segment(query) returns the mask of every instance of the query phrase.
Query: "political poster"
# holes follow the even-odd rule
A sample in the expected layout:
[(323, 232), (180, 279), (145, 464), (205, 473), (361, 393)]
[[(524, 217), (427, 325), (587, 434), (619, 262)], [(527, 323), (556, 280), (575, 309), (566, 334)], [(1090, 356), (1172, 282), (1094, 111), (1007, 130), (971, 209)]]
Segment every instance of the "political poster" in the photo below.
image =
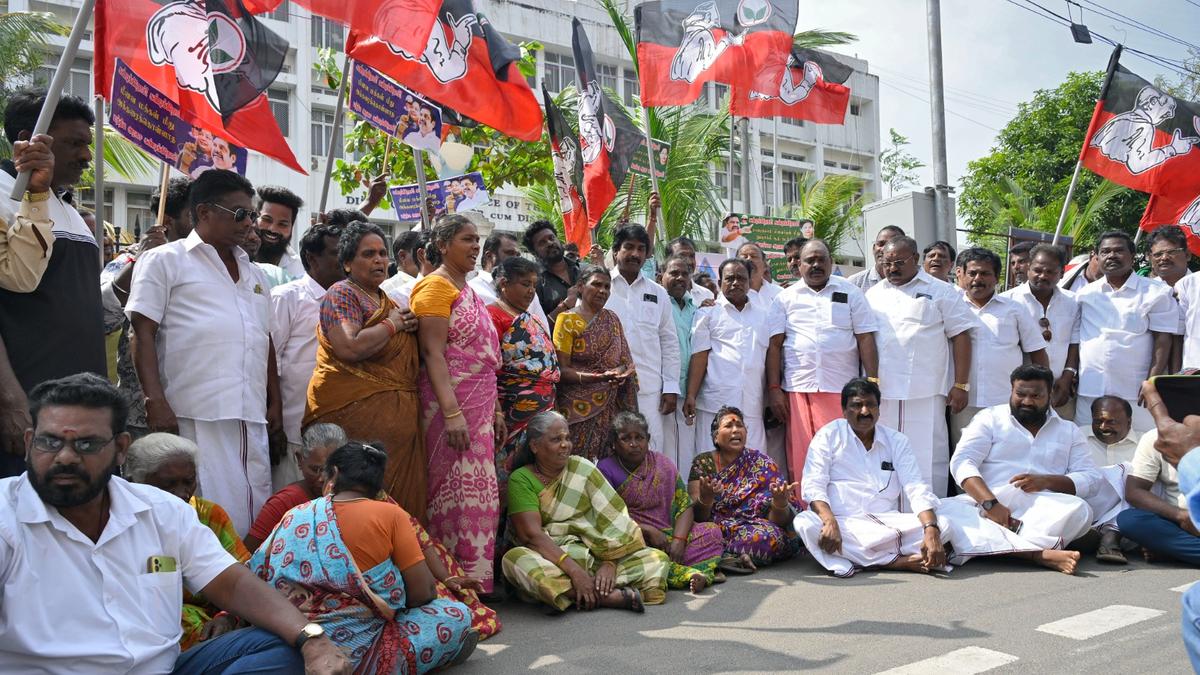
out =
[[(426, 185), (428, 196), (433, 199), (433, 216), (470, 211), (481, 211), (489, 204), (491, 199), (480, 173), (474, 172), (465, 175), (429, 182)], [(391, 195), (398, 219), (403, 223), (419, 222), (421, 218), (420, 192), (417, 184), (391, 187)]]
[(232, 170), (245, 175), (248, 151), (205, 129), (193, 126), (181, 118), (179, 106), (151, 86), (118, 58), (114, 71), (109, 124), (124, 137), (148, 153), (193, 178), (206, 170), (214, 168)]
[(788, 269), (785, 257), (784, 246), (788, 240), (805, 235), (803, 226), (799, 220), (784, 219), (738, 214), (735, 218), (731, 218), (722, 227), (722, 242), (728, 252), (730, 242), (725, 242), (726, 232), (734, 232), (737, 236), (733, 241), (741, 240), (738, 246), (747, 242), (755, 243), (762, 249), (771, 272), (771, 278), (777, 282), (790, 281), (793, 277)]
[[(665, 179), (668, 160), (671, 146), (668, 142), (656, 140), (652, 141), (654, 168), (656, 178), (661, 181)], [(646, 141), (643, 135), (640, 147), (634, 154), (629, 169), (633, 173), (645, 178), (649, 178), (650, 174)]]
[(442, 118), (441, 109), (430, 101), (398, 84), (374, 69), (358, 61), (354, 61), (347, 96), (349, 109), (385, 133), (396, 137), (411, 147), (431, 152), (438, 152), (441, 146)]

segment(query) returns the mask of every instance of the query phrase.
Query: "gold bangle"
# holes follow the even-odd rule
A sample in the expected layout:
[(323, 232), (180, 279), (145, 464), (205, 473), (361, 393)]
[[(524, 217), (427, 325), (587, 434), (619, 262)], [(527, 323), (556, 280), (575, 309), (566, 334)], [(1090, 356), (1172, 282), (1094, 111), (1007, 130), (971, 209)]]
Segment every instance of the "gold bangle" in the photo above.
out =
[(463, 415), (463, 410), (462, 412), (461, 408), (450, 414), (443, 414), (444, 421), (458, 417)]
[(32, 202), (38, 202), (49, 201), (50, 193), (49, 191), (37, 193), (35, 192), (27, 191), (24, 196), (25, 201)]
[(565, 551), (556, 562), (556, 566), (561, 566), (561, 565), (566, 558), (567, 558), (569, 554)]

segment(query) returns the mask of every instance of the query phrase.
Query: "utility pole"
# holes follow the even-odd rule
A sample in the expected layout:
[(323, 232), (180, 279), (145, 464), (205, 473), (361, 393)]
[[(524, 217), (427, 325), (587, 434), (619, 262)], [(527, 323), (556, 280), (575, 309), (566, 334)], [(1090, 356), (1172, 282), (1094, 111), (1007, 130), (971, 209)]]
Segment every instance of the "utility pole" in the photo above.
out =
[(935, 215), (935, 231), (938, 238), (957, 246), (957, 232), (950, 201), (950, 190), (948, 175), (941, 30), (940, 9), (940, 0), (927, 0), (927, 37), (929, 56), (931, 117), (933, 156)]
[(741, 127), (742, 181), (744, 212), (747, 214), (754, 214), (751, 198), (750, 143), (750, 132), (751, 120), (748, 118), (743, 118)]

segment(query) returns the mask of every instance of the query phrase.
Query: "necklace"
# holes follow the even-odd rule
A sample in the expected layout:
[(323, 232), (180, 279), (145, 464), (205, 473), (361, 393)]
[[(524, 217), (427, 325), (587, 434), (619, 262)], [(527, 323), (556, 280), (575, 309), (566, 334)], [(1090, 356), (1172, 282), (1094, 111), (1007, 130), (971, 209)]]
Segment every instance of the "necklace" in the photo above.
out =
[(498, 302), (502, 308), (507, 313), (514, 317), (519, 316), (522, 312), (519, 311), (502, 298), (497, 298)]
[(535, 463), (531, 465), (534, 472), (542, 481), (546, 485), (553, 483), (556, 478), (551, 476), (540, 469), (535, 462)]
[(626, 466), (619, 456), (614, 453), (614, 457), (616, 458), (618, 463), (621, 467), (624, 470), (631, 476), (636, 475), (637, 470), (641, 468), (642, 464), (632, 469)]
[(378, 291), (373, 295), (354, 281), (352, 278), (347, 277), (347, 281), (356, 288), (360, 290), (363, 294), (367, 296), (376, 307), (380, 306), (381, 303), (379, 297), (382, 292)]

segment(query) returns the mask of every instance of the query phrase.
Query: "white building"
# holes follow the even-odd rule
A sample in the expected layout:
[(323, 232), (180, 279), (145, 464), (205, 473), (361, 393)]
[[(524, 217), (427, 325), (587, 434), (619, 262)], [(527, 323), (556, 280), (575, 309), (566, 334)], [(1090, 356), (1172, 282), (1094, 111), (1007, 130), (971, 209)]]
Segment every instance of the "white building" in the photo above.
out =
[[(751, 119), (750, 160), (752, 175), (750, 194), (744, 196), (740, 178), (734, 182), (732, 211), (781, 216), (785, 205), (795, 202), (804, 173), (853, 175), (865, 180), (867, 194), (882, 194), (877, 159), (880, 148), (877, 76), (868, 73), (866, 61), (846, 58), (856, 69), (849, 84), (853, 92), (845, 126), (830, 126), (790, 120)], [(310, 171), (306, 177), (252, 152), (246, 176), (255, 184), (280, 184), (300, 194), (313, 207), (319, 201), (326, 146), (335, 129), (336, 92), (324, 86), (323, 79), (314, 76), (312, 66), (320, 47), (342, 48), (345, 32), (341, 26), (316, 17), (286, 1), (263, 21), (291, 44), (282, 73), (267, 93), (276, 119), (301, 164)], [(538, 78), (552, 93), (575, 81), (571, 44), (571, 18), (578, 17), (585, 25), (596, 57), (599, 80), (631, 103), (639, 88), (627, 50), (603, 10), (591, 2), (532, 0), (518, 3), (505, 0), (476, 0), (477, 6), (513, 43), (536, 40), (546, 48), (538, 54)], [(130, 183), (106, 171), (106, 218), (122, 228), (141, 223), (143, 230), (153, 219), (148, 203), (157, 177), (147, 174)], [(529, 219), (523, 200), (517, 192), (500, 190), (492, 204), (500, 229), (521, 229)], [(86, 98), (92, 95), (91, 63), (94, 46), (88, 33), (73, 67), (68, 90)], [(79, 5), (78, 0), (9, 0), (10, 10), (49, 11), (69, 26)], [(361, 207), (365, 188), (344, 197), (334, 185), (328, 207)], [(700, 102), (714, 110), (724, 95), (724, 85), (710, 84)], [(727, 163), (713, 165), (714, 180), (722, 194), (728, 194)], [(383, 206), (373, 216), (388, 231), (396, 227), (391, 211)], [(43, 74), (47, 79), (59, 56), (50, 54)], [(59, 52), (66, 39), (53, 37), (50, 42)], [(851, 258), (859, 252), (843, 250)], [(301, 216), (302, 227), (309, 219)]]

